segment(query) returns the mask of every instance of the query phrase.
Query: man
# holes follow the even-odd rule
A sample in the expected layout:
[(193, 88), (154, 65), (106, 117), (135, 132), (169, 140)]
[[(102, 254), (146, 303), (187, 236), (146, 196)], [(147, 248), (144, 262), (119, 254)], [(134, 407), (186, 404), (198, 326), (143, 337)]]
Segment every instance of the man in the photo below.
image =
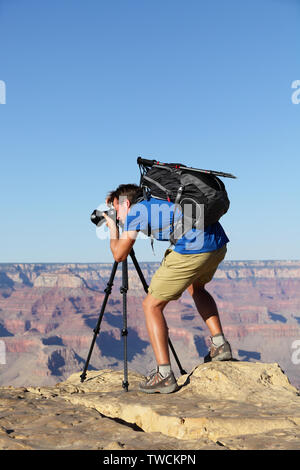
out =
[[(143, 302), (143, 307), (148, 333), (157, 363), (157, 369), (140, 386), (140, 390), (146, 393), (170, 393), (179, 389), (171, 367), (168, 344), (168, 328), (163, 313), (164, 309), (169, 301), (178, 299), (187, 288), (194, 301), (197, 309), (210, 331), (212, 344), (205, 361), (228, 360), (232, 358), (230, 345), (224, 336), (216, 304), (212, 296), (205, 290), (205, 286), (212, 278), (220, 263), (225, 257), (228, 239), (220, 223), (215, 223), (205, 228), (204, 232), (196, 231), (183, 235), (176, 243), (173, 249), (167, 250), (160, 266), (154, 275), (149, 286), (148, 293)], [(133, 184), (123, 184), (109, 194), (105, 203), (114, 205), (118, 220), (123, 224), (123, 231), (120, 236), (118, 225), (103, 212), (110, 234), (110, 247), (115, 261), (120, 262), (125, 260), (130, 252), (140, 231), (148, 235), (152, 235), (159, 240), (168, 240), (170, 236), (170, 222), (173, 214), (174, 204), (152, 197), (148, 200), (144, 200), (141, 188)], [(167, 206), (168, 210), (161, 210)]]

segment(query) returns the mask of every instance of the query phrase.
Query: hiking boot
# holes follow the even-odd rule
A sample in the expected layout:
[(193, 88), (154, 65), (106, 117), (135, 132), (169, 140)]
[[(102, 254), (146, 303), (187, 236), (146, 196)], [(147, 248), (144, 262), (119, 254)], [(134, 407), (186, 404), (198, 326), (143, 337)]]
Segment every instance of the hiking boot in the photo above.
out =
[(178, 390), (180, 388), (177, 384), (176, 380), (172, 371), (166, 378), (163, 377), (157, 369), (151, 374), (146, 378), (145, 382), (141, 382), (139, 385), (139, 390), (145, 393), (163, 393), (167, 394)]
[(217, 348), (212, 342), (210, 349), (210, 351), (204, 358), (204, 362), (219, 361), (227, 361), (232, 359), (232, 354), (230, 345), (226, 340), (225, 343)]

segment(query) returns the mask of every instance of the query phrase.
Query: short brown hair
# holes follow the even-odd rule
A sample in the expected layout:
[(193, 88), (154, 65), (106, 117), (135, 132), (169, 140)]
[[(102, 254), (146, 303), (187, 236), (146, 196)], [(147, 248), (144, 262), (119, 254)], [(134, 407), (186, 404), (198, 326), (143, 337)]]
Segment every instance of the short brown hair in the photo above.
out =
[(119, 199), (120, 196), (125, 196), (129, 201), (131, 205), (133, 205), (137, 199), (143, 196), (143, 191), (141, 187), (135, 184), (121, 184), (114, 190), (109, 192), (106, 200), (108, 204), (112, 204), (115, 198)]

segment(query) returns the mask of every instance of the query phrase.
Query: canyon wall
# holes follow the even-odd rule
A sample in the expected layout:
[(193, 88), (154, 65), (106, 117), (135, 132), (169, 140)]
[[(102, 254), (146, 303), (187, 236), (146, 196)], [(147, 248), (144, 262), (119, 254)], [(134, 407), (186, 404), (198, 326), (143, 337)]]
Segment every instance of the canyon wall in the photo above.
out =
[[(83, 369), (97, 323), (113, 265), (108, 263), (98, 264), (42, 264), (0, 264), (0, 385), (28, 386), (52, 385)], [(300, 387), (300, 261), (224, 261), (207, 287), (217, 302), (225, 333), (232, 346), (235, 359), (245, 361), (278, 362), (294, 385)], [(171, 339), (183, 368), (188, 371), (203, 361), (209, 346), (209, 331), (201, 319), (188, 293), (184, 293), (180, 299), (167, 305), (165, 312)], [(123, 369), (123, 338), (120, 333), (123, 326), (123, 299), (120, 289), (122, 282), (121, 264), (116, 272), (90, 362), (90, 369)], [(128, 354), (129, 368), (139, 373), (145, 373), (156, 365), (148, 338), (141, 304), (145, 291), (134, 265), (128, 262), (129, 289), (127, 294)], [(159, 263), (139, 263), (148, 285)], [(174, 369), (178, 375), (176, 363), (171, 355)]]

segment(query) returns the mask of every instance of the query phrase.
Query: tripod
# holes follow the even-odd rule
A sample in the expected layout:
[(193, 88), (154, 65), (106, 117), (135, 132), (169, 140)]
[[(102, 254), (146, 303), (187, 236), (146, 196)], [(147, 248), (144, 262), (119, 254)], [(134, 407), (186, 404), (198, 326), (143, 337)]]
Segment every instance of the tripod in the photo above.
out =
[[(128, 265), (127, 260), (122, 261), (122, 284), (120, 291), (123, 297), (123, 327), (121, 331), (121, 334), (124, 340), (123, 342), (124, 348), (124, 378), (121, 386), (127, 391), (129, 386), (128, 379), (127, 354), (127, 338), (128, 334), (127, 325), (127, 302), (128, 280)], [(80, 377), (82, 382), (86, 379), (86, 374), (96, 339), (100, 331), (100, 327), (109, 295), (111, 294), (113, 283), (117, 268), (119, 263), (115, 261), (111, 273), (107, 286), (104, 291), (105, 295), (101, 309), (96, 327), (93, 331), (94, 333), (90, 348), (83, 371)], [(146, 293), (148, 292), (148, 287), (140, 267), (136, 259), (133, 248), (129, 253), (143, 286)], [(182, 375), (186, 374), (186, 372), (182, 367), (172, 344), (170, 339), (168, 339), (168, 343), (171, 350)]]

